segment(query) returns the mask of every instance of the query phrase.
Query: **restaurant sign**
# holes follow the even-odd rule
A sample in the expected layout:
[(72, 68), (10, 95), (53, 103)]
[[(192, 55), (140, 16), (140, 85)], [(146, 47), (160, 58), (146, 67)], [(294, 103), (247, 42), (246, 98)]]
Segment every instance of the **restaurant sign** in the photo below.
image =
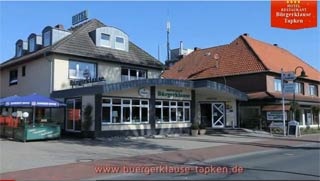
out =
[[(277, 120), (281, 120), (283, 119), (282, 112), (283, 111), (270, 111), (272, 112), (267, 112), (267, 120), (271, 120), (273, 121)], [(285, 112), (285, 119), (287, 119), (287, 115)]]
[(93, 83), (98, 82), (105, 81), (105, 78), (104, 77), (100, 77), (94, 78), (88, 77), (90, 78), (84, 79), (70, 80), (70, 85), (73, 86), (83, 86), (85, 84)]
[(156, 92), (156, 98), (159, 99), (170, 99), (187, 100), (191, 100), (191, 91), (179, 89), (162, 89), (158, 88)]

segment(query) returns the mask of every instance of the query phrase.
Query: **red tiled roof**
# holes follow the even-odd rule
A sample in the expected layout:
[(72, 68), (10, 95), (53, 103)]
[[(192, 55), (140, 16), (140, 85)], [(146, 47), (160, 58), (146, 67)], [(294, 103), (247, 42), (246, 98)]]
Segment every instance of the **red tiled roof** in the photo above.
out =
[[(307, 78), (318, 81), (320, 80), (320, 72), (286, 50), (282, 48), (257, 40), (247, 36), (240, 36), (229, 44), (210, 48), (197, 50), (188, 55), (164, 72), (162, 76), (166, 78), (185, 79), (201, 79), (224, 76), (246, 74), (267, 71), (280, 73), (282, 68), (286, 71), (294, 71), (297, 66), (302, 66), (308, 76)], [(297, 70), (297, 74), (299, 74), (301, 70)]]
[[(293, 71), (295, 70), (297, 66), (302, 66), (305, 71), (309, 79), (320, 81), (320, 72), (293, 54), (286, 50), (280, 47), (269, 44), (252, 38), (248, 36), (242, 36), (242, 37), (249, 45), (268, 69), (274, 72), (280, 73), (282, 67), (284, 71)], [(299, 75), (301, 71), (301, 69), (297, 69), (297, 75)]]

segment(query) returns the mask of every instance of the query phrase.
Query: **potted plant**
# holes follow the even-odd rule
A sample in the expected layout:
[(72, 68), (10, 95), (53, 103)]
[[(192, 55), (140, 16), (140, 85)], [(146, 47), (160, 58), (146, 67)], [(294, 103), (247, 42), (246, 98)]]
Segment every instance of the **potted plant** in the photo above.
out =
[(201, 135), (205, 135), (206, 131), (206, 125), (203, 121), (199, 126), (199, 134)]
[(197, 123), (192, 123), (191, 128), (191, 135), (193, 136), (197, 136), (199, 131), (199, 124)]
[(84, 109), (83, 116), (84, 116), (84, 120), (82, 124), (83, 136), (84, 137), (86, 138), (91, 136), (89, 136), (90, 134), (90, 129), (92, 125), (93, 122), (92, 117), (92, 110), (93, 108), (91, 104), (87, 104)]

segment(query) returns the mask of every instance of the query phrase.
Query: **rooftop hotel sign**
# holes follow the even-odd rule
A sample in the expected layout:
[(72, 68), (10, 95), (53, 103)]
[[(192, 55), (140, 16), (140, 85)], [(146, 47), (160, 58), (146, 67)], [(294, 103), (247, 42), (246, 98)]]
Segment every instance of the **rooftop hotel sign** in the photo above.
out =
[(156, 91), (156, 99), (164, 99), (181, 100), (191, 100), (191, 92), (190, 90), (178, 89), (169, 89), (157, 88)]
[(83, 11), (73, 16), (72, 17), (72, 25), (75, 25), (79, 23), (88, 19), (88, 11), (86, 10), (84, 11)]
[(317, 1), (315, 0), (271, 0), (271, 25), (272, 27), (288, 29), (296, 30), (297, 29), (310, 28), (317, 27)]

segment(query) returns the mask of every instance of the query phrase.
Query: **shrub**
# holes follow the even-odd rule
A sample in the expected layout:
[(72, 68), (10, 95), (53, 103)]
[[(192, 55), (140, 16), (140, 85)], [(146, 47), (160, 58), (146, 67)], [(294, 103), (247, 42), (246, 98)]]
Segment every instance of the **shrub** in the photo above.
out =
[(198, 130), (199, 128), (199, 124), (197, 123), (192, 123), (191, 128), (193, 130)]
[(199, 129), (206, 129), (206, 125), (203, 121), (199, 126)]

